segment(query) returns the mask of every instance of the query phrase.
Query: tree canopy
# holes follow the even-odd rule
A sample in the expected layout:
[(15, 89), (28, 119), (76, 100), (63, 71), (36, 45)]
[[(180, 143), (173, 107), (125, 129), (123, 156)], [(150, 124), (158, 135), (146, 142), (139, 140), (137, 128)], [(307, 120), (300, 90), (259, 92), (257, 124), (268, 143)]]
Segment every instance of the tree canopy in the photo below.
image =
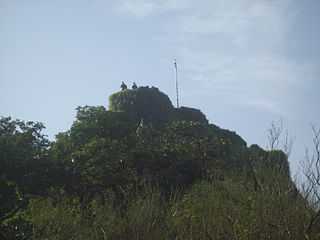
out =
[[(247, 146), (246, 142), (236, 133), (209, 123), (205, 115), (199, 110), (186, 107), (174, 108), (168, 96), (153, 87), (136, 87), (132, 89), (125, 89), (110, 96), (109, 111), (103, 106), (83, 106), (77, 108), (76, 118), (68, 131), (56, 134), (56, 139), (51, 143), (42, 132), (44, 125), (37, 122), (14, 120), (9, 117), (0, 118), (0, 238), (11, 239), (106, 239), (192, 239), (205, 239), (206, 235), (222, 239), (264, 239), (278, 239), (279, 234), (285, 239), (295, 239), (289, 236), (301, 236), (303, 226), (299, 222), (299, 218), (309, 221), (312, 214), (300, 197), (292, 198), (290, 194), (291, 189), (296, 189), (291, 179), (287, 155), (281, 150), (266, 151), (257, 145)], [(278, 227), (284, 225), (290, 233), (273, 230), (266, 221), (272, 220), (275, 214), (284, 221), (272, 223)], [(263, 218), (257, 216), (265, 210), (262, 203), (269, 204), (271, 209)], [(279, 215), (279, 208), (289, 212)], [(294, 200), (296, 208), (287, 203)], [(209, 220), (203, 220), (205, 225), (199, 223), (205, 218)], [(191, 225), (195, 232), (191, 232)]]

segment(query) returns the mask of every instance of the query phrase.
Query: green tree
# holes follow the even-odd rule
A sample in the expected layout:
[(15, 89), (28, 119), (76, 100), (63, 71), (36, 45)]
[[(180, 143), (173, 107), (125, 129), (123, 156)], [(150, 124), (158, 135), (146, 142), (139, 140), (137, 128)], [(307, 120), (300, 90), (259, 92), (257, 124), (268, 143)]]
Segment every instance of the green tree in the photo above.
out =
[(6, 234), (18, 239), (27, 236), (25, 232), (20, 232), (22, 226), (26, 224), (25, 221), (15, 219), (16, 214), (25, 208), (31, 194), (43, 195), (52, 182), (50, 177), (51, 169), (51, 163), (48, 159), (48, 150), (49, 142), (46, 137), (42, 132), (44, 127), (41, 123), (29, 121), (14, 120), (9, 117), (2, 117), (0, 120), (0, 195), (0, 204), (1, 208), (0, 217), (0, 227), (6, 229)]

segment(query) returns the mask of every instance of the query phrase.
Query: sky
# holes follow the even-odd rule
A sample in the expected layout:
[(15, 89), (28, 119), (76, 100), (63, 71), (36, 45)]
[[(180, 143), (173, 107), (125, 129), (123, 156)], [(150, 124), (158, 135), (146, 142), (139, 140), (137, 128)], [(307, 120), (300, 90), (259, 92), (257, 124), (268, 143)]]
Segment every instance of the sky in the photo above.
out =
[(311, 149), (311, 123), (320, 127), (320, 110), (319, 106), (320, 72), (320, 0), (314, 0), (150, 0), (0, 0), (0, 116), (10, 116), (14, 118), (44, 122), (46, 128), (45, 132), (52, 141), (57, 133), (68, 130), (75, 119), (76, 107), (86, 105), (96, 106), (101, 105), (108, 106), (108, 96), (119, 89), (122, 80), (130, 86), (134, 81), (141, 86), (156, 86), (175, 102), (174, 68), (173, 61), (177, 58), (181, 101), (182, 105), (202, 109), (211, 123), (235, 131), (247, 141), (248, 145), (255, 143), (267, 148), (267, 130), (273, 121), (282, 123), (295, 143), (289, 160), (293, 175), (298, 170), (307, 147)]

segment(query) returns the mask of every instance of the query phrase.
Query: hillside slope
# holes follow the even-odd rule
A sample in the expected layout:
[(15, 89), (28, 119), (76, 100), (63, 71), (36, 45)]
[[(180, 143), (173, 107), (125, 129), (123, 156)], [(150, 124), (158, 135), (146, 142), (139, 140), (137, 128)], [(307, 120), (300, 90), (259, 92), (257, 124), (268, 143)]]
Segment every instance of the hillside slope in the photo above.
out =
[(253, 239), (319, 239), (319, 224), (317, 214), (298, 191), (291, 179), (287, 156), (280, 150), (267, 151), (256, 145), (249, 146), (237, 133), (212, 124), (200, 110), (188, 107), (175, 108), (167, 95), (153, 87), (142, 87), (134, 89), (127, 89), (110, 95), (109, 110), (102, 106), (88, 106), (78, 107), (76, 118), (69, 130), (58, 134), (54, 142), (49, 142), (41, 131), (44, 126), (38, 123), (0, 118), (0, 239), (123, 239), (127, 240), (168, 239)]

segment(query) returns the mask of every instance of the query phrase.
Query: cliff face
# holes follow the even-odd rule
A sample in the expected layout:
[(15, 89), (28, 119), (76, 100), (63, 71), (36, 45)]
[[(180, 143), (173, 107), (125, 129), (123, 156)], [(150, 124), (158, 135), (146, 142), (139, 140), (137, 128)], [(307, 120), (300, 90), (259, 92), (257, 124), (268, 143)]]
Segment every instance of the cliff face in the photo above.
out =
[(188, 107), (175, 108), (167, 95), (161, 92), (158, 88), (152, 87), (140, 87), (135, 89), (128, 89), (112, 94), (109, 98), (109, 110), (113, 112), (125, 112), (135, 118), (142, 119), (145, 121), (150, 122), (154, 124), (159, 123), (164, 123), (174, 121), (189, 121), (198, 122), (206, 124), (209, 122), (206, 117), (200, 110)]
[(109, 97), (109, 110), (113, 112), (125, 112), (134, 117), (140, 119), (144, 119), (144, 121), (155, 123), (161, 123), (169, 121), (170, 118), (174, 109), (174, 108), (168, 96), (161, 92), (155, 87), (138, 87), (140, 88), (129, 90), (131, 89), (127, 89), (113, 94)]

